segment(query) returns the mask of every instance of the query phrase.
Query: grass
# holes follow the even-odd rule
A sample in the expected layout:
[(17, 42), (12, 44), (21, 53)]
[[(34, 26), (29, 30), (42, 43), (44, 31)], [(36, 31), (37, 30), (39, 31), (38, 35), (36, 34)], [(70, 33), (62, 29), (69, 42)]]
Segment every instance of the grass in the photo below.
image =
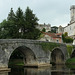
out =
[(23, 61), (19, 59), (20, 60), (14, 59), (16, 60), (11, 60), (8, 65), (11, 66), (24, 66), (24, 65)]
[(39, 40), (44, 37), (44, 34), (41, 33), (40, 37), (37, 39)]

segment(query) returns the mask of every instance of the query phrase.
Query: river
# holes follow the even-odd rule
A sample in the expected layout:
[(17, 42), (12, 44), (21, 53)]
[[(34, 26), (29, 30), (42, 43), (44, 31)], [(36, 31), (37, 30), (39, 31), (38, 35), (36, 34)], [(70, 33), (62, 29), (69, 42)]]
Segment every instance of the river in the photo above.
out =
[(67, 67), (64, 65), (56, 65), (58, 66), (49, 67), (35, 68), (27, 68), (19, 67), (11, 68), (11, 72), (0, 72), (0, 75), (75, 75), (75, 69), (71, 69)]

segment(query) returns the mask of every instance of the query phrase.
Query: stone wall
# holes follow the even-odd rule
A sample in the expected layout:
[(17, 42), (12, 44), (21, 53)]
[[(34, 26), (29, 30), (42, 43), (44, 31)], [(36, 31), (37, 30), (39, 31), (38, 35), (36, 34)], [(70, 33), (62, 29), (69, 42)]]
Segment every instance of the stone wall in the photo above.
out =
[[(14, 50), (18, 48), (18, 49), (23, 50), (24, 50), (23, 53), (26, 55), (25, 53), (27, 53), (29, 52), (30, 55), (31, 54), (32, 55), (33, 53), (36, 58), (36, 61), (32, 62), (34, 61), (31, 62), (30, 60), (30, 63), (29, 62), (28, 60), (27, 64), (37, 64), (38, 65), (39, 64), (43, 64), (50, 63), (50, 56), (49, 52), (45, 52), (42, 48), (38, 43), (40, 42), (38, 41), (31, 40), (17, 39), (6, 39), (8, 40), (4, 39), (1, 39), (0, 42), (0, 67), (8, 67), (8, 64), (10, 57)], [(26, 48), (28, 49), (28, 51), (28, 52), (27, 51)], [(27, 57), (28, 59), (30, 58), (28, 57)], [(30, 50), (32, 51), (29, 51), (29, 49)], [(32, 57), (32, 59), (33, 59), (33, 58)]]

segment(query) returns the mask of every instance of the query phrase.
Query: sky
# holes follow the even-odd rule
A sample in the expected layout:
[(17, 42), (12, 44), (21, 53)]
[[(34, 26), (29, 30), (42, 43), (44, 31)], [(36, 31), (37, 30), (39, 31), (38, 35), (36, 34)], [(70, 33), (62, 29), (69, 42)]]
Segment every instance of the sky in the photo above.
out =
[(16, 12), (19, 6), (23, 11), (24, 13), (27, 7), (28, 6), (32, 11), (33, 9), (33, 13), (37, 15), (35, 16), (37, 16), (39, 20), (38, 23), (41, 24), (45, 24), (43, 23), (47, 24), (51, 24), (51, 26), (60, 26), (60, 25), (64, 27), (65, 26), (70, 22), (70, 7), (71, 5), (75, 5), (75, 0), (0, 0), (0, 22), (1, 22), (5, 19), (6, 19), (9, 13), (11, 8), (13, 8), (14, 12)]

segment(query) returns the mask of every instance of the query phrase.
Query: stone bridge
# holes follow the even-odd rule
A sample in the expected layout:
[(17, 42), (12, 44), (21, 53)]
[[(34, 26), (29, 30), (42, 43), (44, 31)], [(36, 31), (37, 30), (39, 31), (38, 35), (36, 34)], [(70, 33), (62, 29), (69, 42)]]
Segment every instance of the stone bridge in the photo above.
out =
[[(24, 57), (23, 57), (25, 65), (29, 65), (27, 66), (32, 65), (30, 66), (37, 65), (41, 65), (45, 64), (43, 65), (48, 64), (46, 65), (50, 64), (50, 61), (60, 64), (58, 63), (62, 63), (61, 64), (65, 63), (66, 60), (68, 56), (67, 49), (65, 44), (56, 43), (55, 44), (55, 45), (50, 43), (51, 42), (38, 41), (34, 40), (22, 39), (0, 39), (0, 67), (8, 67), (8, 65), (10, 58), (12, 54), (16, 49), (22, 53)], [(47, 44), (49, 48), (45, 48), (47, 47)], [(57, 44), (57, 47), (56, 45)], [(52, 50), (49, 50), (50, 49)]]

